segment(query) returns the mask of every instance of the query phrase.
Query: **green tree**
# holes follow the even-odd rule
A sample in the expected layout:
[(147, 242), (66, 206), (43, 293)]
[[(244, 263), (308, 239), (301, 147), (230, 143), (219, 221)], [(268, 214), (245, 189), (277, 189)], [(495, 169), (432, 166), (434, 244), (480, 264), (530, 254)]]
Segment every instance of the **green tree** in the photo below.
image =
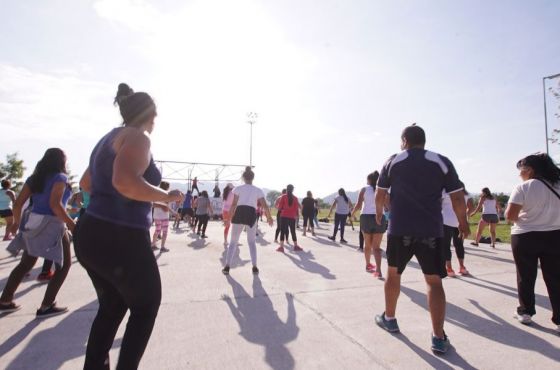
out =
[(26, 168), (23, 160), (18, 158), (18, 153), (16, 152), (11, 154), (6, 155), (6, 159), (5, 163), (0, 162), (0, 178), (4, 178), (8, 179), (12, 181), (13, 189), (19, 192), (23, 184), (20, 180), (23, 178), (24, 172)]
[(270, 190), (266, 196), (266, 199), (269, 203), (272, 208), (274, 205), (275, 200), (281, 195), (281, 192), (274, 190)]

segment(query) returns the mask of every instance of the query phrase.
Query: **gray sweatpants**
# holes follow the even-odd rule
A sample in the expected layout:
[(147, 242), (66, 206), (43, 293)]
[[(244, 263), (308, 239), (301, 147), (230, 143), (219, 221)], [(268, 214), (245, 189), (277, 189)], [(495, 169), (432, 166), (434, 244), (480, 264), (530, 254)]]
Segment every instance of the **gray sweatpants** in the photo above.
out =
[(245, 227), (247, 228), (247, 240), (249, 247), (251, 259), (253, 266), (257, 266), (256, 236), (257, 230), (257, 223), (256, 221), (252, 228), (245, 225), (239, 224), (231, 224), (231, 235), (230, 242), (227, 253), (226, 261), (226, 265), (230, 266), (231, 262), (237, 251), (239, 239), (242, 232)]

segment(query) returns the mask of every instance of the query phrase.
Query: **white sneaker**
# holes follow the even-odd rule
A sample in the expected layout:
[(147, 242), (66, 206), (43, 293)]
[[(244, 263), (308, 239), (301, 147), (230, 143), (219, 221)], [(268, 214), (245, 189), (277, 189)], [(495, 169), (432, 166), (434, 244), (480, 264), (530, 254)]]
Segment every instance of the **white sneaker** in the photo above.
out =
[(531, 316), (527, 314), (520, 314), (516, 312), (514, 315), (515, 318), (522, 324), (526, 325), (530, 325), (532, 322)]

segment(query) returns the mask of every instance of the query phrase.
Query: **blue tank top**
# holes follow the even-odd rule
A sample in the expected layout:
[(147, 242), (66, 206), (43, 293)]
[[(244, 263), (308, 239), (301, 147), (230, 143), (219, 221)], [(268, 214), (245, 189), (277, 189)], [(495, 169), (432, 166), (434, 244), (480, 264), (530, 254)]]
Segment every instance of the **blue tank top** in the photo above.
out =
[[(112, 146), (115, 136), (124, 128), (115, 128), (100, 140), (94, 149), (90, 158), (89, 166), (91, 177), (91, 191), (89, 204), (87, 208), (86, 213), (103, 220), (117, 224), (130, 227), (149, 229), (152, 223), (151, 212), (152, 206), (151, 202), (146, 202), (129, 199), (119, 193), (114, 187), (112, 183), (113, 171), (113, 165), (116, 155)], [(162, 176), (151, 157), (148, 167), (143, 175), (144, 179), (150, 184), (156, 186), (160, 184)]]
[(12, 207), (12, 202), (11, 198), (7, 195), (7, 190), (3, 189), (0, 189), (0, 210), (4, 210), (11, 209)]

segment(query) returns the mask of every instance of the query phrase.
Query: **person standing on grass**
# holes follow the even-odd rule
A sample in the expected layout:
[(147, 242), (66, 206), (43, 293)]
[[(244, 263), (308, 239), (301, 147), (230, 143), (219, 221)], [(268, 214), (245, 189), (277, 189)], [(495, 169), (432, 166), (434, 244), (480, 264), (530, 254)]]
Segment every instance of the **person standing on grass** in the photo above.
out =
[[(452, 255), (451, 248), (451, 243), (453, 243), (459, 264), (459, 274), (464, 275), (468, 275), (469, 273), (464, 264), (465, 252), (464, 245), (464, 241), (460, 236), (459, 225), (459, 221), (456, 216), (453, 207), (449, 194), (444, 193), (442, 200), (442, 212), (444, 228), (444, 234), (443, 241), (446, 257), (446, 268), (448, 277), (455, 277), (456, 275), (452, 267), (451, 259)], [(473, 200), (465, 189), (462, 189), (467, 207), (467, 214), (469, 214), (474, 208)]]
[(462, 185), (451, 161), (443, 156), (424, 149), (426, 140), (424, 130), (415, 124), (404, 128), (401, 137), (401, 153), (391, 156), (384, 166), (379, 177), (375, 199), (377, 224), (383, 223), (383, 210), (390, 189), (391, 194), (390, 199), (391, 219), (389, 223), (386, 254), (388, 265), (385, 287), (385, 312), (375, 317), (377, 325), (390, 332), (399, 332), (399, 327), (395, 318), (398, 297), (400, 293), (401, 275), (411, 258), (415, 255), (424, 275), (427, 286), (428, 305), (432, 321), (432, 352), (446, 353), (450, 344), (444, 329), (446, 298), (441, 279), (446, 277), (445, 258), (442, 241), (443, 233), (443, 222), (441, 212), (441, 201), (442, 189), (450, 194), (453, 207), (459, 221), (459, 229), (463, 238), (467, 237), (470, 232), (466, 214), (466, 207)]
[(225, 267), (221, 270), (224, 275), (228, 275), (233, 258), (237, 252), (240, 235), (244, 228), (247, 230), (247, 238), (252, 264), (252, 270), (253, 274), (258, 274), (259, 270), (257, 266), (257, 250), (256, 245), (257, 217), (256, 210), (259, 205), (263, 207), (268, 223), (272, 228), (273, 222), (263, 191), (252, 184), (254, 179), (254, 173), (250, 167), (246, 167), (242, 177), (245, 184), (234, 188), (233, 191), (234, 197), (231, 208), (232, 220), (230, 244), (227, 251)]
[(182, 193), (177, 190), (168, 192), (160, 188), (161, 174), (154, 162), (151, 152), (151, 138), (157, 113), (154, 101), (147, 93), (132, 91), (128, 85), (120, 83), (115, 101), (123, 119), (123, 127), (114, 128), (99, 141), (92, 152), (89, 164), (80, 181), (80, 186), (91, 194), (90, 204), (78, 224), (74, 241), (76, 255), (81, 265), (86, 269), (98, 296), (99, 308), (92, 325), (87, 345), (84, 369), (106, 369), (110, 367), (109, 353), (118, 329), (128, 310), (130, 314), (121, 343), (117, 369), (134, 369), (138, 368), (152, 332), (161, 301), (161, 282), (157, 262), (151, 247), (150, 233), (152, 202), (167, 203), (183, 199)]
[[(387, 228), (387, 221), (383, 216), (380, 225), (376, 221), (376, 216), (375, 198), (376, 186), (379, 176), (379, 172), (375, 171), (367, 176), (367, 186), (361, 189), (357, 203), (352, 212), (352, 217), (354, 217), (357, 211), (361, 209), (360, 224), (360, 233), (363, 237), (365, 249), (366, 272), (372, 273), (375, 278), (382, 278), (381, 265), (382, 259), (381, 242), (384, 234)], [(371, 260), (372, 250), (375, 261), (375, 265), (371, 265)], [(390, 200), (386, 197), (386, 203)]]
[(11, 228), (13, 223), (13, 215), (12, 206), (16, 199), (15, 194), (11, 189), (11, 181), (6, 179), (1, 181), (0, 200), (0, 218), (4, 219), (6, 223), (5, 233), (2, 241), (7, 241), (12, 240), (11, 232)]
[[(65, 153), (60, 148), (49, 148), (38, 163), (33, 173), (27, 180), (15, 202), (13, 212), (12, 232), (20, 231), (8, 247), (9, 251), (16, 254), (23, 248), (23, 255), (19, 263), (10, 274), (0, 298), (0, 313), (18, 311), (21, 307), (13, 301), (17, 288), (25, 276), (33, 267), (39, 257), (52, 261), (57, 265), (56, 271), (49, 282), (40, 308), (36, 312), (36, 318), (44, 318), (65, 313), (69, 308), (58, 306), (55, 301), (57, 295), (66, 278), (71, 265), (70, 239), (68, 231), (73, 232), (75, 225), (74, 220), (69, 216), (66, 210), (67, 203), (72, 193), (67, 174)], [(22, 216), (22, 207), (30, 197), (32, 202), (32, 208), (25, 220)]]
[(344, 189), (340, 188), (338, 192), (338, 195), (335, 199), (330, 209), (329, 213), (327, 217), (330, 218), (333, 210), (336, 208), (335, 215), (333, 235), (330, 237), (328, 237), (330, 240), (335, 241), (338, 230), (340, 227), (340, 243), (348, 243), (344, 238), (344, 234), (346, 222), (348, 216), (352, 207), (352, 204), (350, 200), (347, 196)]
[(477, 208), (469, 214), (471, 218), (473, 216), (482, 209), (482, 216), (478, 224), (475, 240), (470, 245), (478, 246), (483, 232), (487, 225), (489, 225), (491, 237), (491, 247), (495, 249), (496, 237), (496, 228), (499, 222), (499, 214), (501, 211), (501, 207), (495, 198), (495, 196), (490, 192), (489, 188), (485, 187), (482, 190)]
[[(157, 244), (158, 236), (161, 236), (161, 252), (168, 252), (169, 250), (165, 245), (168, 233), (169, 225), (169, 221), (171, 209), (171, 204), (164, 202), (153, 202), (153, 217), (155, 225), (155, 229), (152, 240), (152, 249), (157, 250)], [(160, 188), (165, 191), (169, 191), (170, 185), (168, 182), (162, 181), (160, 184)]]
[(288, 237), (288, 229), (291, 232), (294, 245), (293, 251), (302, 251), (297, 242), (296, 229), (296, 219), (301, 207), (297, 197), (293, 195), (294, 186), (290, 184), (286, 189), (286, 194), (281, 197), (278, 208), (281, 212), (281, 227), (282, 225), (280, 240), (280, 246), (275, 250), (284, 254), (284, 242)]
[(307, 191), (307, 197), (302, 200), (302, 205), (303, 227), (303, 236), (305, 236), (309, 226), (312, 236), (316, 236), (314, 229), (313, 221), (315, 216), (315, 201), (313, 198), (311, 191)]
[(534, 290), (539, 263), (552, 307), (552, 320), (560, 335), (560, 170), (549, 156), (545, 154), (534, 154), (521, 159), (517, 164), (522, 182), (513, 189), (505, 214), (507, 220), (514, 223), (511, 229), (511, 240), (512, 250), (517, 272), (517, 281), (519, 304), (515, 316), (522, 324), (532, 324), (531, 318), (535, 313), (535, 294)]
[(230, 229), (231, 221), (231, 212), (230, 214), (232, 203), (233, 203), (234, 195), (232, 191), (234, 188), (233, 184), (228, 183), (224, 189), (223, 194), (223, 201), (222, 216), (224, 224), (224, 246), (228, 246), (228, 234)]
[(209, 220), (210, 215), (214, 213), (209, 198), (207, 191), (202, 191), (197, 199), (196, 217), (198, 221), (197, 235), (201, 236), (201, 238), (207, 238), (206, 233), (205, 235), (206, 230)]

